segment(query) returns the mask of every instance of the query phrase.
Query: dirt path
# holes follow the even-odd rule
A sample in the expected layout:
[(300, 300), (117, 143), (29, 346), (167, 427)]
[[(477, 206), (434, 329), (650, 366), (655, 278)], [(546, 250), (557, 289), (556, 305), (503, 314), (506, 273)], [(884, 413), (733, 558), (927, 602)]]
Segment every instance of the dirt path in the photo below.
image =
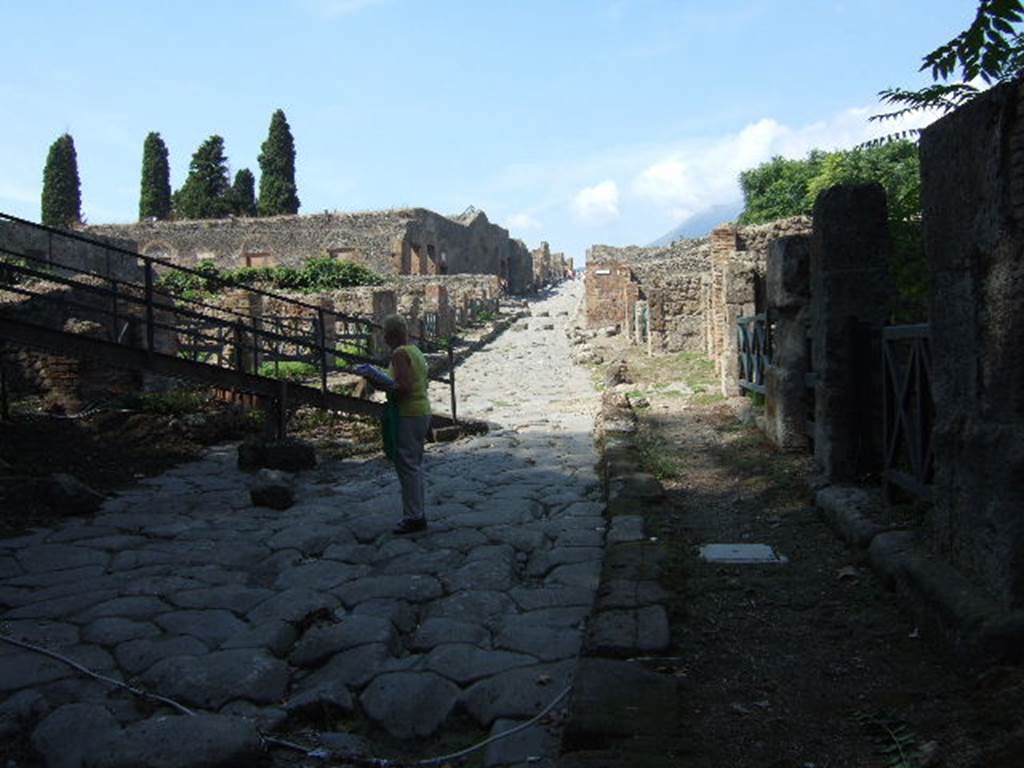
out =
[[(806, 483), (808, 456), (777, 454), (755, 428), (740, 424), (733, 409), (717, 395), (708, 364), (694, 355), (650, 359), (633, 353), (629, 389), (640, 418), (640, 439), (649, 469), (661, 478), (669, 495), (669, 513), (647, 522), (672, 552), (665, 579), (673, 594), (671, 609), (673, 656), (662, 668), (680, 680), (680, 720), (673, 747), (676, 759), (690, 768), (751, 767), (874, 768), (878, 766), (1019, 766), (1024, 764), (1019, 736), (1009, 735), (1020, 725), (1023, 687), (1019, 670), (994, 670), (982, 675), (959, 675), (938, 650), (928, 647), (864, 564), (834, 536), (811, 505)], [(789, 561), (784, 565), (711, 565), (698, 557), (698, 547), (711, 543), (766, 543)]]

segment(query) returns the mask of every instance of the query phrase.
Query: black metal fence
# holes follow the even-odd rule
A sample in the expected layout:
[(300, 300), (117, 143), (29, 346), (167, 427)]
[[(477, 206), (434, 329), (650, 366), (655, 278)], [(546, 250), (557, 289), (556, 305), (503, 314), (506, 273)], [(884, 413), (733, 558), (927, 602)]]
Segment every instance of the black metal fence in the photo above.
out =
[(882, 332), (882, 355), (884, 411), (884, 458), (883, 491), (887, 500), (892, 500), (894, 487), (921, 499), (930, 500), (934, 468), (931, 436), (935, 413), (931, 389), (932, 380), (930, 330), (927, 324), (885, 327)]
[(766, 369), (771, 363), (771, 338), (770, 327), (765, 313), (737, 318), (737, 347), (739, 367), (738, 372), (738, 383), (741, 388), (763, 395), (765, 392), (764, 377)]

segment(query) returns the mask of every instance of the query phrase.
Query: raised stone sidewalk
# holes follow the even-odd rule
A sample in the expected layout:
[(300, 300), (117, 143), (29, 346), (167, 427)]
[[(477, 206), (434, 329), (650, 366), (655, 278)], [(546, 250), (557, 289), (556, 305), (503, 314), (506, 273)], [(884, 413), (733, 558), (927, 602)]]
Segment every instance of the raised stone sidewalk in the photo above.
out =
[[(400, 539), (390, 532), (401, 507), (394, 473), (384, 461), (327, 465), (296, 477), (296, 504), (284, 513), (251, 506), (248, 490), (253, 477), (235, 469), (235, 450), (224, 447), (107, 501), (97, 516), (0, 542), (0, 618), (3, 633), (48, 647), (102, 674), (133, 682), (205, 713), (194, 718), (136, 700), (42, 656), (0, 642), (0, 737), (27, 734), (50, 766), (245, 765), (263, 748), (258, 734), (323, 721), (326, 715), (362, 715), (393, 738), (427, 737), (451, 727), (455, 713), (465, 713), (483, 729), (503, 730), (533, 716), (569, 684), (600, 578), (606, 524), (591, 432), (598, 401), (585, 371), (572, 366), (563, 329), (579, 298), (579, 286), (571, 284), (532, 306), (532, 314), (458, 369), (461, 413), (493, 423), (492, 432), (427, 449), (429, 531)], [(553, 764), (558, 732), (538, 725), (487, 751), (486, 765)], [(323, 745), (374, 752), (372, 742), (326, 734)], [(443, 387), (434, 393), (440, 406), (448, 397)]]

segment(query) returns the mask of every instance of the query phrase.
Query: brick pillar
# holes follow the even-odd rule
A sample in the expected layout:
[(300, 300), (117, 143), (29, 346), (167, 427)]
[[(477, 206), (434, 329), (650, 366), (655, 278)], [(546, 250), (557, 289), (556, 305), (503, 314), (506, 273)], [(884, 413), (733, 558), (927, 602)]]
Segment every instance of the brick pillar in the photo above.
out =
[(933, 534), (934, 549), (982, 585), (1008, 609), (1024, 609), (1024, 354), (1020, 351), (1024, 332), (1024, 258), (1024, 84), (1020, 80), (996, 87), (924, 130), (921, 140), (922, 196), (925, 246), (931, 275), (931, 343), (935, 421), (932, 434), (935, 460)]
[(437, 333), (439, 337), (443, 338), (450, 335), (454, 330), (450, 325), (449, 299), (447, 288), (440, 284), (431, 284), (426, 287), (425, 296), (425, 311), (436, 313), (438, 318)]
[(630, 282), (623, 289), (624, 310), (623, 333), (626, 338), (633, 343), (637, 343), (640, 341), (635, 319), (635, 309), (639, 296), (639, 285), (635, 283)]
[[(724, 299), (724, 275), (727, 264), (734, 258), (738, 247), (738, 229), (732, 225), (724, 225), (713, 230), (710, 237), (711, 249), (711, 258), (709, 323), (710, 327), (709, 352), (720, 373), (722, 368), (726, 330)], [(727, 331), (734, 333), (731, 328)]]
[(808, 367), (806, 338), (810, 296), (810, 238), (806, 236), (790, 236), (770, 242), (767, 260), (767, 317), (773, 328), (772, 364), (765, 372), (766, 399), (765, 406), (767, 434), (776, 446), (785, 450), (803, 450), (809, 445), (805, 426), (808, 395), (805, 380)]
[(727, 397), (739, 395), (741, 391), (738, 383), (739, 369), (737, 331), (737, 322), (740, 317), (752, 315), (756, 310), (756, 273), (744, 264), (730, 263), (724, 266), (721, 273), (722, 287), (720, 296), (721, 344), (718, 360), (721, 390), (722, 394)]
[[(244, 289), (237, 289), (225, 293), (222, 303), (223, 307), (232, 312), (225, 315), (225, 325), (228, 329), (221, 355), (221, 366), (235, 368), (238, 364), (238, 354), (240, 351), (242, 369), (247, 372), (252, 372), (256, 362), (254, 344), (253, 326), (260, 329), (263, 315), (263, 296)], [(233, 314), (238, 312), (242, 317)]]
[(881, 442), (881, 394), (880, 351), (867, 349), (863, 340), (878, 336), (888, 316), (891, 292), (888, 266), (889, 246), (886, 197), (882, 186), (875, 184), (835, 186), (820, 193), (815, 204), (811, 256), (812, 322), (813, 366), (816, 374), (814, 454), (819, 469), (832, 481), (852, 479), (878, 466)]

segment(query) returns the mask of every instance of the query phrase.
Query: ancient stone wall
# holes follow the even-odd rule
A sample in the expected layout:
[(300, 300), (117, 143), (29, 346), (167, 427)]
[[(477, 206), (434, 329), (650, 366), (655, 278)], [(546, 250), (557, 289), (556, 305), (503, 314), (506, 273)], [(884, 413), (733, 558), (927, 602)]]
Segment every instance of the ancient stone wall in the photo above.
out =
[[(115, 249), (123, 245), (122, 241), (90, 233), (85, 239), (79, 239), (56, 232), (52, 233), (44, 229), (6, 220), (0, 222), (0, 248), (6, 250), (0, 256), (16, 255), (30, 257), (30, 268), (40, 269), (39, 260), (45, 263), (43, 270), (57, 268), (56, 274), (63, 276), (73, 276), (80, 271), (140, 284), (143, 278), (143, 271), (136, 258)], [(67, 272), (58, 269), (62, 267), (69, 268)]]
[(1019, 80), (996, 87), (924, 130), (921, 140), (922, 190), (925, 244), (931, 276), (931, 344), (935, 422), (932, 434), (935, 466), (932, 542), (936, 552), (976, 579), (1007, 608), (1024, 609), (1024, 355), (1021, 351), (1024, 322), (1024, 84)]
[(313, 257), (332, 257), (356, 262), (384, 275), (490, 274), (503, 278), (511, 288), (513, 271), (517, 276), (517, 287), (521, 287), (525, 263), (523, 248), (517, 247), (505, 229), (489, 222), (485, 214), (476, 210), (454, 219), (420, 208), (358, 213), (341, 213), (193, 221), (150, 221), (133, 224), (93, 226), (86, 229), (90, 234), (107, 236), (145, 255), (162, 258), (183, 266), (193, 267), (202, 262), (212, 262), (225, 269), (253, 266), (298, 265)]

